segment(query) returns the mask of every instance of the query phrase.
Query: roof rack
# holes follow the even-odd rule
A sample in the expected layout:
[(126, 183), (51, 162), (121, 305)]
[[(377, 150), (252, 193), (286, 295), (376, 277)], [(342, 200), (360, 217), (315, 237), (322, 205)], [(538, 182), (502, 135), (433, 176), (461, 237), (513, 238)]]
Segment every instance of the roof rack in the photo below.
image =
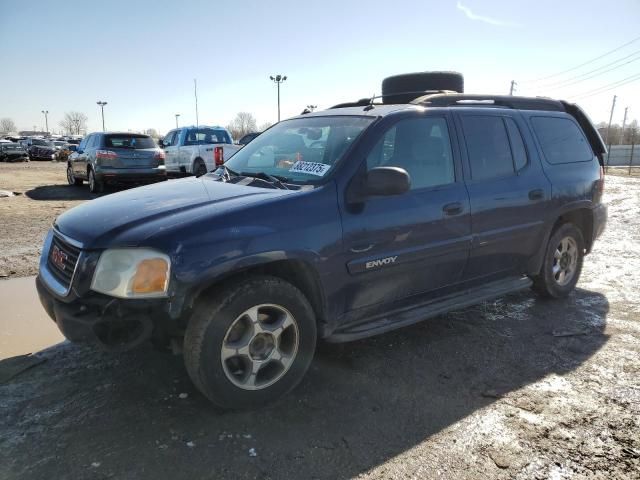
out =
[(421, 95), (419, 98), (436, 94), (445, 94), (456, 93), (450, 90), (422, 90), (420, 91), (412, 91), (388, 93), (386, 94), (363, 98), (354, 102), (347, 102), (335, 105), (329, 108), (330, 109), (375, 105), (387, 105), (382, 102), (374, 102), (375, 99), (382, 99), (386, 97), (391, 98), (402, 95), (412, 94)]
[(426, 95), (415, 99), (410, 103), (422, 106), (441, 107), (448, 107), (452, 106), (469, 107), (477, 106), (484, 107), (489, 107), (493, 106), (498, 107), (525, 110), (560, 111), (566, 111), (562, 102), (548, 98), (542, 97), (526, 97), (499, 95), (492, 95), (447, 93), (447, 94)]

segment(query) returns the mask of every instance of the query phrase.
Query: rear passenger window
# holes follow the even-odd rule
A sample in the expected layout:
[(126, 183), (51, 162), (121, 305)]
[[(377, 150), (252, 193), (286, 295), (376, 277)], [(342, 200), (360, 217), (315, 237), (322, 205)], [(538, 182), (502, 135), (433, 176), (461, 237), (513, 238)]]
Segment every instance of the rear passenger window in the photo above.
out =
[(492, 116), (463, 116), (462, 121), (465, 140), (471, 166), (471, 175), (473, 180), (484, 180), (514, 174), (514, 166), (509, 139), (502, 117)]
[(552, 164), (570, 163), (586, 161), (590, 161), (594, 156), (593, 152), (584, 135), (577, 125), (572, 121), (568, 119), (555, 117), (533, 117), (532, 120), (533, 129), (540, 143), (545, 159)]
[(527, 165), (527, 155), (524, 143), (519, 129), (513, 119), (508, 117), (503, 117), (506, 124), (509, 136), (514, 163), (517, 172)]
[(401, 120), (386, 132), (373, 149), (367, 158), (367, 166), (369, 170), (379, 166), (396, 166), (404, 169), (409, 173), (412, 190), (449, 184), (455, 181), (454, 166), (449, 134), (445, 118), (431, 117), (427, 118)]

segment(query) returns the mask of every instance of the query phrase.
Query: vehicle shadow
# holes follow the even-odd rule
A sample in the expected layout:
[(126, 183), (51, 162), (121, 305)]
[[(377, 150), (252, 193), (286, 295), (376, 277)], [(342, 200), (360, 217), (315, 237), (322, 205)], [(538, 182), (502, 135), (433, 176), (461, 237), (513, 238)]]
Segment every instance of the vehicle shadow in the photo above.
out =
[[(382, 464), (508, 394), (518, 396), (518, 390), (551, 374), (563, 375), (579, 367), (609, 340), (604, 331), (610, 304), (602, 294), (580, 289), (563, 301), (543, 301), (530, 292), (515, 293), (500, 300), (461, 310), (388, 334), (348, 344), (321, 346), (303, 383), (278, 403), (253, 412), (220, 412), (192, 387), (179, 357), (146, 350), (114, 356), (96, 350), (67, 344), (47, 353), (50, 360), (0, 388), (8, 424), (0, 429), (0, 462), (9, 478), (85, 477), (93, 462), (99, 462), (101, 475), (124, 478), (350, 478)], [(257, 456), (249, 455), (253, 447)]]
[[(47, 201), (56, 200), (90, 200), (101, 196), (104, 194), (95, 194), (91, 193), (86, 185), (78, 187), (77, 186), (58, 184), (60, 185), (50, 185), (38, 186), (25, 192), (26, 196), (34, 200), (43, 200)], [(105, 194), (110, 192), (106, 191)]]

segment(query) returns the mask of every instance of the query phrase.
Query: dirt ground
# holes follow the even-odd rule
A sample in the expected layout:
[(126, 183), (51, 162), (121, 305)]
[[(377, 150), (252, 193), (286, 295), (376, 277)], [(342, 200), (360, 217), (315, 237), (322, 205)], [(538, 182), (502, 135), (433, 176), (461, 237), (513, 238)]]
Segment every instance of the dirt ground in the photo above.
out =
[[(564, 301), (546, 301), (527, 291), (453, 313), (385, 335), (344, 345), (321, 345), (309, 372), (300, 386), (276, 404), (254, 412), (217, 412), (191, 385), (180, 357), (145, 349), (119, 355), (69, 344), (57, 345), (37, 355), (43, 362), (0, 386), (0, 479), (156, 479), (161, 478), (322, 479), (351, 478), (374, 479), (436, 478), (493, 479), (640, 479), (640, 193), (640, 178), (610, 175), (605, 186), (610, 218), (608, 229), (587, 258), (578, 290)], [(0, 199), (4, 266), (20, 275), (36, 272), (33, 254), (55, 215), (84, 198), (33, 200), (33, 192), (70, 191), (73, 187), (34, 189), (37, 184), (64, 183), (61, 165), (0, 166), (0, 189), (13, 188), (26, 193), (18, 198)], [(9, 250), (5, 251), (5, 224)]]
[(23, 163), (0, 163), (0, 190), (15, 192), (17, 196), (0, 198), (0, 278), (7, 278), (33, 275), (37, 273), (40, 250), (45, 235), (56, 217), (66, 210), (96, 196), (90, 193), (87, 186), (79, 187), (68, 186), (66, 179), (66, 163), (32, 161)]

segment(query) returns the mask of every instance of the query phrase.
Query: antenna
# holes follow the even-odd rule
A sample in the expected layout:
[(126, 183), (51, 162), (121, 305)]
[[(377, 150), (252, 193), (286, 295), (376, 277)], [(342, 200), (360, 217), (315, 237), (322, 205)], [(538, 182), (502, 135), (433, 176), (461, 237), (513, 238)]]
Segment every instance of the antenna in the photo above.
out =
[(197, 87), (197, 82), (195, 78), (194, 79), (194, 93), (195, 99), (196, 119), (196, 128), (199, 128), (198, 109)]

